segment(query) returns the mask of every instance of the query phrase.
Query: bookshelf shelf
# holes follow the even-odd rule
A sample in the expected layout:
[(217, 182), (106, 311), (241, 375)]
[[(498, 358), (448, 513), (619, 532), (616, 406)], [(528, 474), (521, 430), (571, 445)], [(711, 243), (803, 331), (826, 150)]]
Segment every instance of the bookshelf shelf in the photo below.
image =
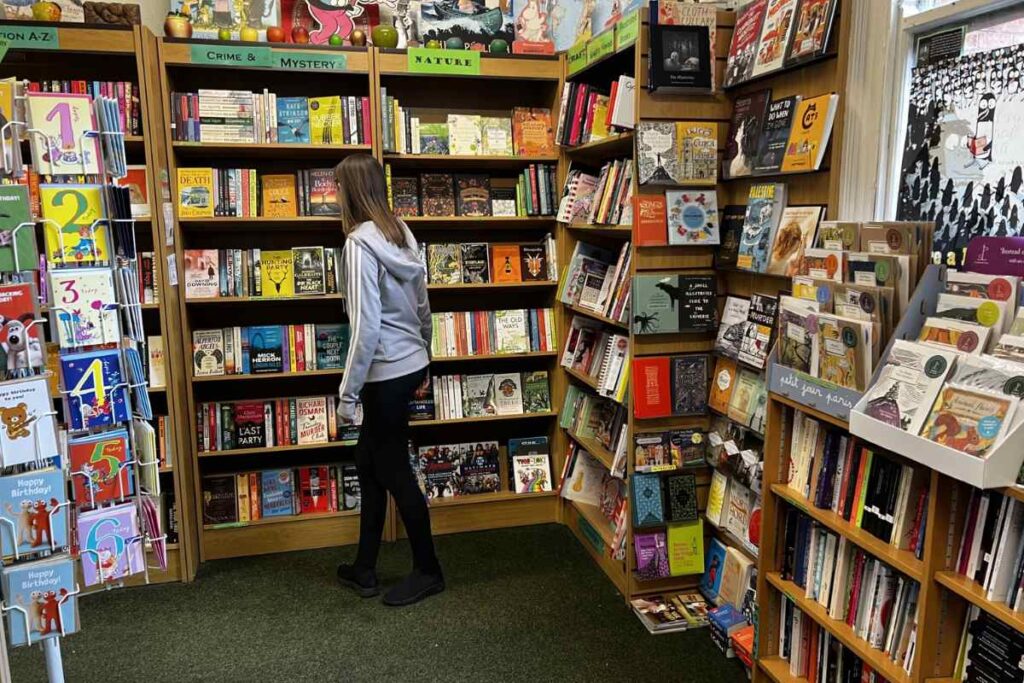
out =
[(498, 491), (500, 492), (465, 495), (448, 498), (432, 499), (429, 503), (430, 509), (456, 506), (482, 504), (498, 501), (508, 501), (525, 500), (558, 496), (557, 491), (519, 494), (509, 491)]
[(784, 396), (771, 392), (772, 399), (788, 407), (799, 411), (817, 420), (826, 422), (841, 429), (848, 430), (849, 428), (848, 422), (797, 402)]
[(453, 419), (442, 419), (411, 421), (410, 427), (425, 427), (445, 425), (451, 425), (519, 420), (548, 418), (557, 416), (557, 413), (553, 411), (544, 411), (546, 412), (517, 414), (509, 415), (493, 415)]
[(565, 430), (568, 436), (602, 464), (606, 468), (610, 471), (612, 470), (615, 458), (614, 454), (595, 439), (582, 436), (573, 430)]
[(606, 545), (610, 547), (613, 543), (614, 531), (610, 526), (610, 524), (598, 507), (577, 502), (572, 500), (572, 505), (580, 516), (584, 518), (599, 534)]
[(938, 584), (976, 606), (1020, 633), (1024, 634), (1024, 614), (1013, 610), (1008, 606), (1002, 603), (997, 603), (987, 599), (985, 590), (975, 581), (951, 571), (940, 571), (935, 573), (935, 579)]
[(480, 362), (503, 361), (530, 358), (553, 358), (559, 354), (555, 351), (540, 351), (536, 352), (513, 354), (489, 354), (465, 356), (450, 356), (446, 357), (438, 356), (431, 357), (432, 364), (443, 363), (474, 362)]
[(207, 383), (266, 380), (326, 376), (332, 376), (341, 377), (344, 373), (343, 369), (326, 369), (297, 372), (264, 373), (250, 374), (231, 374), (208, 376), (193, 376), (193, 383)]
[(482, 226), (486, 226), (489, 231), (496, 228), (521, 229), (527, 229), (537, 227), (550, 227), (555, 220), (554, 216), (486, 216), (482, 217), (456, 216), (439, 217), (435, 216), (410, 216), (401, 218), (412, 229), (425, 228), (448, 229), (463, 229), (478, 230)]
[(907, 576), (919, 582), (924, 581), (924, 562), (916, 558), (912, 552), (895, 548), (844, 519), (834, 512), (817, 508), (805, 498), (782, 483), (771, 484), (772, 493), (811, 518)]
[(339, 301), (344, 299), (343, 295), (339, 294), (318, 295), (297, 297), (257, 297), (231, 296), (191, 299), (184, 300), (187, 305), (209, 305), (245, 303), (250, 304), (290, 304), (296, 302), (312, 302)]
[(297, 51), (306, 52), (311, 59), (315, 59), (318, 55), (329, 54), (334, 55), (343, 54), (346, 59), (344, 70), (331, 72), (331, 78), (367, 78), (370, 67), (371, 48), (352, 46), (335, 46), (291, 43), (281, 44), (278, 48), (266, 42), (221, 41), (217, 40), (163, 38), (163, 62), (167, 67), (178, 68), (189, 67), (215, 71), (233, 72), (237, 81), (237, 72), (270, 71), (291, 72), (297, 76), (303, 72), (288, 69), (285, 65), (246, 67), (221, 67), (192, 61), (193, 48), (207, 46), (213, 47), (222, 46), (248, 46), (263, 50), (269, 50), (272, 54), (281, 53), (293, 58)]
[(338, 155), (360, 153), (372, 153), (372, 145), (322, 145), (302, 143), (277, 143), (273, 144), (241, 143), (174, 142), (172, 146), (175, 153), (184, 159), (192, 159), (225, 156), (234, 158), (269, 159), (335, 159)]
[(634, 132), (624, 132), (596, 141), (573, 147), (562, 148), (569, 158), (587, 161), (601, 161), (615, 157), (632, 156), (633, 150)]
[(852, 628), (845, 623), (831, 618), (825, 609), (815, 601), (805, 598), (803, 589), (790, 581), (782, 579), (778, 573), (770, 573), (765, 577), (768, 583), (796, 605), (804, 614), (809, 616), (822, 628), (829, 632), (848, 649), (892, 683), (909, 683), (913, 680), (902, 668), (892, 661), (880, 650), (874, 649), (864, 640), (858, 637)]
[(623, 322), (618, 321), (589, 310), (578, 306), (565, 304), (563, 302), (563, 306), (574, 313), (585, 316), (601, 322), (607, 325), (618, 328), (628, 330), (629, 328), (628, 324)]
[(498, 283), (494, 282), (480, 283), (438, 284), (434, 284), (428, 285), (428, 291), (460, 292), (463, 291), (474, 291), (498, 289), (503, 290), (550, 288), (558, 286), (558, 282), (554, 281), (545, 280), (543, 281), (530, 281)]
[(178, 220), (182, 226), (188, 228), (204, 226), (214, 226), (218, 229), (258, 229), (281, 228), (289, 229), (297, 227), (304, 230), (309, 229), (319, 229), (340, 230), (340, 218), (336, 216), (300, 216), (283, 218), (259, 216), (257, 217), (224, 217), (202, 218), (182, 218)]
[(340, 442), (334, 441), (335, 442), (309, 444), (287, 445), (279, 445), (271, 447), (263, 447), (208, 451), (202, 451), (198, 453), (198, 458), (216, 458), (277, 453), (282, 452), (318, 450), (329, 449), (339, 449), (347, 447)]
[(717, 535), (729, 545), (745, 555), (756, 564), (758, 557), (758, 553), (754, 552), (748, 547), (733, 533), (724, 527), (715, 524), (705, 517), (704, 518), (706, 523), (713, 531)]
[(773, 656), (762, 658), (758, 663), (762, 671), (775, 683), (807, 683), (807, 679), (802, 677), (797, 677), (790, 674), (788, 661), (778, 656)]
[[(566, 373), (577, 381), (585, 385), (596, 393), (599, 393), (599, 385), (595, 379), (579, 371), (569, 367), (563, 367)], [(603, 396), (614, 401), (614, 397)]]
[(487, 53), (481, 54), (480, 73), (472, 75), (435, 75), (410, 72), (408, 68), (408, 57), (405, 49), (378, 49), (377, 54), (377, 71), (383, 77), (404, 76), (443, 80), (488, 79), (501, 79), (531, 81), (560, 81), (562, 74), (561, 60), (556, 56), (536, 55), (491, 55)]
[(346, 511), (340, 511), (324, 513), (312, 513), (277, 517), (263, 518), (254, 521), (217, 525), (204, 525), (204, 529), (210, 529), (225, 530), (257, 526), (284, 524), (320, 519), (348, 517), (358, 517), (360, 511), (354, 510), (348, 510)]
[(749, 87), (775, 79), (782, 75), (805, 70), (810, 66), (835, 59), (839, 57), (838, 51), (830, 51), (823, 54), (790, 67), (775, 70), (743, 81), (729, 86), (722, 86), (723, 92), (731, 92), (745, 90)]
[(272, 522), (233, 526), (202, 527), (203, 535), (202, 547), (204, 558), (209, 560), (329, 547), (357, 542), (360, 519), (357, 511), (343, 511), (333, 513), (301, 515), (277, 518)]
[[(626, 572), (625, 562), (612, 558), (595, 546), (592, 539), (582, 528), (581, 522), (586, 520), (577, 507), (571, 502), (564, 501), (566, 513), (565, 518), (570, 529), (583, 547), (616, 587), (624, 595), (628, 595), (628, 576)], [(601, 543), (605, 543), (602, 538)]]
[(434, 169), (441, 168), (479, 168), (502, 169), (517, 169), (536, 163), (547, 163), (552, 164), (558, 161), (558, 156), (523, 157), (513, 156), (479, 155), (450, 155), (386, 153), (383, 156), (384, 162), (405, 167), (426, 168)]
[(629, 240), (632, 236), (632, 226), (616, 226), (594, 225), (567, 225), (566, 228), (581, 235), (595, 235)]

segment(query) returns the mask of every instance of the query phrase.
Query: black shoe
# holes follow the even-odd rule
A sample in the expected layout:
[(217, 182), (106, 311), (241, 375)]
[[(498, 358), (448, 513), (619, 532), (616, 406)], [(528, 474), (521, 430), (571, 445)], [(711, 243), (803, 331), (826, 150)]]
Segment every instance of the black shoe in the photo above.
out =
[(340, 582), (347, 587), (352, 589), (360, 596), (364, 598), (372, 597), (378, 595), (380, 591), (375, 572), (372, 570), (363, 569), (350, 564), (340, 564), (337, 569), (337, 576)]
[(445, 588), (444, 576), (439, 572), (435, 574), (427, 574), (415, 569), (398, 584), (387, 591), (383, 599), (384, 604), (390, 606), (405, 606), (413, 604), (433, 595), (443, 592)]

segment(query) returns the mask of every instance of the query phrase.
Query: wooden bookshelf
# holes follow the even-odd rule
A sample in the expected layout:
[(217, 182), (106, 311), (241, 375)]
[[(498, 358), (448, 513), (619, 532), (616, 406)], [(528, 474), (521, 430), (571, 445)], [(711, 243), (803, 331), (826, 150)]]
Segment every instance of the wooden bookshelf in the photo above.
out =
[(476, 362), (484, 362), (514, 360), (534, 358), (552, 358), (558, 355), (556, 351), (541, 351), (537, 352), (533, 352), (513, 354), (488, 354), (461, 356), (434, 356), (431, 360), (432, 364), (447, 363)]
[(346, 448), (342, 443), (335, 441), (323, 443), (301, 444), (283, 444), (266, 447), (238, 448), (234, 449), (198, 451), (197, 458), (216, 458), (270, 454), (276, 454), (282, 452), (331, 450)]
[(583, 436), (570, 429), (565, 431), (569, 438), (577, 443), (591, 455), (605, 466), (611, 472), (615, 459), (615, 455), (596, 439)]
[(935, 574), (934, 579), (941, 586), (971, 604), (983, 610), (1000, 621), (1011, 627), (1020, 633), (1024, 634), (1024, 614), (1013, 610), (1005, 604), (991, 601), (987, 599), (985, 590), (976, 582), (964, 576), (948, 571), (940, 571)]
[(329, 166), (336, 162), (337, 157), (347, 154), (364, 153), (372, 153), (372, 145), (360, 144), (340, 145), (297, 143), (224, 143), (184, 142), (176, 141), (171, 144), (175, 154), (183, 159), (203, 159), (213, 157), (229, 157), (233, 159), (298, 159), (309, 160), (326, 159)]
[(540, 281), (529, 281), (497, 283), (493, 282), (487, 283), (432, 284), (428, 286), (428, 291), (446, 291), (450, 292), (473, 291), (483, 291), (497, 289), (525, 289), (552, 288), (558, 285), (557, 281), (542, 280)]
[(549, 228), (552, 223), (552, 217), (516, 216), (490, 216), (478, 217), (456, 216), (409, 216), (402, 219), (411, 229), (430, 228), (479, 230), (481, 226), (485, 226), (489, 230), (500, 228), (519, 230), (524, 228), (539, 227)]
[(286, 297), (228, 296), (205, 298), (184, 299), (185, 304), (192, 306), (236, 304), (242, 303), (249, 304), (265, 304), (269, 305), (280, 304), (292, 304), (296, 302), (313, 302), (340, 301), (345, 298), (341, 293), (319, 295)]
[(616, 320), (582, 307), (574, 305), (565, 305), (565, 308), (573, 313), (588, 317), (610, 326), (626, 330), (629, 327), (627, 323)]
[(434, 169), (438, 168), (509, 169), (518, 169), (536, 163), (545, 163), (552, 164), (558, 161), (558, 156), (523, 157), (492, 155), (457, 155), (384, 153), (383, 158), (384, 162), (393, 164), (397, 167)]
[(450, 419), (419, 420), (410, 422), (410, 426), (415, 428), (448, 425), (499, 422), (538, 419), (548, 418), (557, 416), (557, 412), (551, 411), (544, 412), (515, 414), (507, 415), (491, 415)]
[(252, 381), (297, 378), (303, 378), (323, 376), (332, 376), (341, 377), (344, 373), (343, 369), (326, 369), (322, 370), (313, 370), (289, 372), (214, 375), (210, 376), (194, 376), (192, 381), (197, 383)]

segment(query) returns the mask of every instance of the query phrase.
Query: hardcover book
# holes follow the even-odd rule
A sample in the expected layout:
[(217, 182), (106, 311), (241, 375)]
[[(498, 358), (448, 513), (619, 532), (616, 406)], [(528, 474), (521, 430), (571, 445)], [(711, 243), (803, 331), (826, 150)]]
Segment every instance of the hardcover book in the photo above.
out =
[(668, 243), (682, 245), (694, 244), (703, 245), (716, 245), (720, 242), (717, 197), (715, 190), (667, 190), (665, 199), (667, 203)]
[(424, 475), (428, 499), (453, 497), (459, 494), (459, 468), (461, 461), (458, 449), (454, 449), (449, 446), (431, 446), (418, 448), (419, 468)]
[(774, 100), (769, 103), (761, 134), (757, 159), (754, 165), (754, 174), (769, 174), (776, 173), (780, 170), (786, 150), (795, 114), (801, 100), (800, 96), (792, 96), (778, 100)]
[(311, 169), (306, 172), (306, 182), (308, 197), (308, 212), (314, 216), (339, 216), (341, 212), (338, 196), (338, 187), (333, 168), (322, 168), (320, 169)]
[(734, 359), (738, 358), (741, 346), (746, 333), (750, 300), (738, 297), (728, 296), (724, 304), (721, 322), (715, 344), (715, 351), (729, 358)]
[(785, 66), (789, 67), (811, 59), (826, 52), (838, 0), (800, 0), (785, 57)]
[(678, 473), (669, 475), (664, 478), (666, 513), (667, 522), (681, 522), (694, 521), (699, 518), (695, 475), (690, 473)]
[(529, 353), (530, 347), (527, 330), (526, 311), (522, 309), (506, 309), (494, 311), (495, 353), (501, 354)]
[(720, 236), (721, 243), (719, 249), (715, 250), (715, 268), (736, 268), (746, 211), (746, 205), (730, 205), (725, 207), (722, 212)]
[(633, 393), (635, 418), (644, 419), (672, 416), (672, 399), (670, 381), (670, 362), (668, 357), (634, 357), (632, 374), (635, 379), (635, 387)]
[(468, 217), (481, 217), (491, 215), (490, 206), (490, 196), (489, 177), (485, 174), (459, 174), (455, 176), (456, 190), (456, 215)]
[(421, 154), (442, 155), (448, 155), (450, 152), (449, 139), (449, 128), (447, 123), (431, 123), (421, 122), (419, 125), (419, 142)]
[(298, 469), (298, 496), (299, 504), (298, 508), (300, 514), (322, 513), (329, 511), (329, 477), (328, 467), (302, 467)]
[(294, 260), (292, 250), (265, 250), (260, 253), (260, 267), (261, 289), (263, 297), (290, 297), (295, 294), (294, 283), (295, 279), (294, 272)]
[(461, 461), (462, 491), (465, 494), (492, 493), (497, 492), (500, 488), (499, 448), (497, 441), (485, 441), (481, 442), (460, 444)]
[(704, 533), (702, 519), (693, 522), (669, 524), (667, 528), (667, 539), (669, 555), (670, 572), (672, 576), (680, 576), (700, 573), (704, 565), (703, 546)]
[(460, 245), (455, 243), (437, 243), (427, 245), (428, 263), (428, 280), (431, 284), (448, 285), (459, 284), (463, 282)]
[(536, 413), (547, 412), (551, 410), (551, 402), (548, 372), (544, 370), (523, 373), (523, 404), (525, 413)]
[(470, 156), (481, 155), (482, 149), (481, 116), (465, 114), (448, 114), (448, 121), (450, 154)]
[(102, 186), (94, 184), (40, 184), (39, 197), (47, 259), (51, 266), (71, 264), (77, 266), (88, 265), (110, 260), (108, 215), (104, 209)]
[(233, 404), (235, 435), (235, 444), (238, 449), (258, 448), (272, 446), (269, 437), (266, 411), (263, 401), (241, 401)]
[(672, 414), (684, 416), (706, 414), (707, 410), (708, 384), (710, 369), (710, 355), (693, 355), (671, 357), (672, 405)]
[(238, 521), (238, 511), (236, 489), (236, 476), (232, 474), (226, 475), (205, 475), (202, 480), (203, 513), (203, 525), (231, 524)]
[(248, 327), (250, 366), (252, 374), (275, 373), (281, 373), (286, 371), (284, 360), (284, 332), (281, 325), (261, 325)]
[(713, 89), (714, 73), (714, 60), (711, 48), (711, 27), (690, 24), (676, 25), (652, 24), (650, 32), (650, 77), (648, 87), (650, 91), (675, 92), (709, 92)]
[(719, 164), (718, 155), (718, 122), (676, 122), (676, 131), (678, 166), (677, 184), (714, 185), (717, 181)]
[[(0, 477), (0, 517), (6, 520), (0, 532), (4, 557), (19, 556), (40, 552), (51, 552), (69, 545), (68, 526), (68, 512), (60, 506), (67, 501), (66, 487), (63, 470), (47, 469)], [(79, 501), (83, 504), (88, 504), (88, 500)]]
[(328, 443), (328, 432), (327, 397), (320, 397), (300, 397), (295, 399), (297, 419), (297, 436), (296, 443), (300, 445)]
[(134, 493), (132, 469), (129, 463), (130, 444), (127, 430), (119, 429), (98, 434), (69, 438), (68, 443), (69, 475), (72, 483), (74, 499), (79, 507), (94, 507), (113, 500), (121, 500)]
[(753, 175), (754, 164), (757, 158), (759, 142), (764, 121), (771, 95), (770, 88), (737, 97), (735, 101), (727, 139), (723, 167), (723, 178), (737, 178)]
[(785, 202), (785, 186), (781, 184), (754, 184), (750, 187), (747, 206), (737, 260), (737, 268), (756, 272), (765, 272), (768, 264), (771, 248)]
[(672, 122), (644, 122), (639, 123), (637, 127), (637, 161), (638, 175), (637, 180), (639, 185), (666, 185), (679, 184), (680, 173), (676, 139), (676, 124)]
[(266, 217), (294, 217), (298, 215), (298, 207), (296, 189), (296, 180), (294, 174), (270, 174), (261, 176), (260, 180), (261, 186), (261, 205), (262, 215)]
[(736, 361), (730, 358), (718, 357), (714, 368), (709, 397), (709, 406), (718, 413), (727, 414), (734, 390), (736, 377), (738, 370)]
[(178, 217), (182, 219), (195, 218), (214, 218), (213, 175), (213, 168), (177, 168), (177, 179)]
[(306, 97), (287, 97), (281, 96), (276, 99), (277, 129), (277, 142), (281, 144), (298, 143), (310, 143), (310, 126), (308, 102)]
[(69, 411), (68, 418), (72, 431), (84, 430), (127, 422), (129, 418), (127, 379), (122, 369), (118, 350), (101, 350), (61, 356), (60, 365), (64, 388), (68, 391), (67, 399)]
[(80, 549), (82, 570), (84, 583), (89, 586), (117, 581), (144, 571), (143, 543), (136, 506), (132, 501), (108, 507), (80, 513), (77, 518), (77, 537)]
[(315, 364), (317, 370), (338, 369), (344, 368), (349, 346), (349, 326), (345, 324), (316, 324), (314, 328), (315, 340)]
[(794, 21), (798, 0), (768, 0), (758, 42), (757, 55), (751, 76), (758, 76), (782, 68)]
[(831, 132), (838, 102), (838, 94), (828, 93), (823, 95), (800, 101), (795, 114), (781, 167), (782, 172), (799, 172), (819, 170)]
[(217, 249), (186, 249), (184, 253), (184, 283), (186, 299), (216, 298), (220, 295), (219, 272), (219, 255)]
[(635, 334), (659, 334), (679, 331), (680, 319), (678, 300), (680, 296), (678, 276), (673, 274), (636, 274), (633, 280), (633, 330)]
[(77, 586), (74, 560), (68, 554), (59, 554), (35, 561), (8, 566), (3, 569), (3, 590), (6, 605), (21, 609), (10, 609), (7, 614), (7, 633), (8, 641), (12, 647), (34, 644), (45, 638), (50, 638), (76, 633), (79, 629), (77, 603)]
[(462, 382), (463, 402), (463, 412), (466, 417), (475, 417), (495, 414), (494, 402), (495, 398), (494, 394), (495, 390), (494, 376), (489, 374), (465, 375)]
[(523, 281), (545, 281), (549, 280), (548, 273), (547, 254), (547, 250), (544, 244), (530, 245), (532, 244), (525, 244), (520, 246), (521, 272)]
[(392, 186), (392, 204), (395, 215), (401, 217), (414, 217), (420, 215), (420, 204), (419, 181), (418, 177), (393, 177), (391, 182)]
[(518, 373), (494, 374), (495, 398), (495, 413), (499, 415), (521, 414), (524, 412), (522, 386), (522, 376)]
[(38, 251), (34, 223), (31, 216), (28, 187), (21, 185), (1, 185), (0, 190), (0, 272), (5, 273), (34, 269), (38, 266)]
[(670, 573), (666, 538), (663, 530), (654, 532), (636, 533), (634, 538), (637, 572), (638, 576), (644, 579), (649, 580), (668, 577)]
[(728, 87), (748, 80), (752, 74), (756, 57), (757, 49), (768, 0), (754, 0), (741, 8), (737, 13), (727, 59), (724, 85)]
[(316, 295), (325, 293), (324, 247), (319, 246), (315, 247), (292, 247), (294, 293), (298, 295)]
[(635, 433), (633, 438), (634, 446), (634, 469), (638, 472), (654, 472), (671, 470), (679, 468), (679, 463), (673, 460), (669, 432), (654, 432), (650, 433)]
[(775, 237), (767, 270), (769, 274), (791, 277), (800, 274), (801, 262), (807, 249), (812, 248), (818, 224), (824, 212), (824, 206), (788, 206), (783, 209), (777, 233)]
[(515, 492), (519, 494), (526, 493), (533, 493), (553, 490), (550, 468), (550, 461), (548, 437), (515, 438), (509, 439), (508, 448), (510, 458), (512, 462), (512, 484)]
[(778, 312), (778, 298), (754, 292), (751, 297), (748, 312), (748, 323), (739, 349), (738, 360), (759, 370), (764, 368), (771, 348)]
[(514, 156), (511, 119), (507, 117), (495, 117), (483, 116), (481, 120), (482, 154), (493, 156)]
[(642, 527), (662, 524), (665, 520), (664, 514), (661, 481), (661, 477), (656, 473), (635, 473), (631, 479), (631, 488), (633, 496), (634, 527)]
[(705, 559), (704, 573), (701, 579), (700, 588), (701, 592), (709, 601), (716, 602), (720, 590), (726, 557), (726, 547), (716, 538), (711, 538), (711, 544)]
[(456, 215), (456, 206), (452, 174), (444, 173), (423, 173), (420, 178), (422, 214), (426, 216), (444, 217)]
[(666, 196), (659, 193), (654, 195), (634, 195), (635, 206), (634, 217), (633, 241), (635, 246), (662, 246), (668, 244), (667, 229), (667, 207)]
[(531, 157), (548, 156), (554, 154), (556, 150), (554, 142), (554, 130), (552, 126), (550, 109), (538, 108), (514, 107), (512, 113), (512, 131), (515, 155), (522, 157)]
[(225, 354), (223, 329), (193, 330), (193, 375), (197, 377), (206, 376), (219, 376), (225, 374)]
[(514, 244), (491, 244), (491, 250), (492, 268), (491, 273), (492, 281), (496, 283), (521, 282), (523, 279), (522, 275), (520, 245)]

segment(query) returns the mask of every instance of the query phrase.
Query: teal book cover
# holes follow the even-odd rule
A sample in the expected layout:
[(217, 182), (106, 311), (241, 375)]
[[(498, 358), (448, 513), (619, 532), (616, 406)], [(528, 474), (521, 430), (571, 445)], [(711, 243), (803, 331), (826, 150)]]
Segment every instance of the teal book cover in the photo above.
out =
[(292, 470), (287, 469), (267, 470), (261, 473), (261, 494), (262, 514), (263, 518), (282, 516), (289, 516), (293, 514), (293, 494), (294, 486)]
[(665, 522), (664, 515), (663, 502), (660, 476), (656, 473), (634, 473), (631, 481), (633, 497), (634, 526), (641, 527), (661, 524)]
[(316, 368), (320, 370), (331, 369), (343, 369), (349, 346), (349, 326), (345, 324), (316, 324), (315, 329)]
[(310, 143), (309, 119), (307, 97), (278, 97), (277, 102), (277, 123), (278, 143)]
[(633, 284), (634, 294), (633, 328), (634, 334), (653, 334), (678, 332), (680, 328), (679, 313), (679, 288), (677, 275), (653, 274), (635, 275)]

